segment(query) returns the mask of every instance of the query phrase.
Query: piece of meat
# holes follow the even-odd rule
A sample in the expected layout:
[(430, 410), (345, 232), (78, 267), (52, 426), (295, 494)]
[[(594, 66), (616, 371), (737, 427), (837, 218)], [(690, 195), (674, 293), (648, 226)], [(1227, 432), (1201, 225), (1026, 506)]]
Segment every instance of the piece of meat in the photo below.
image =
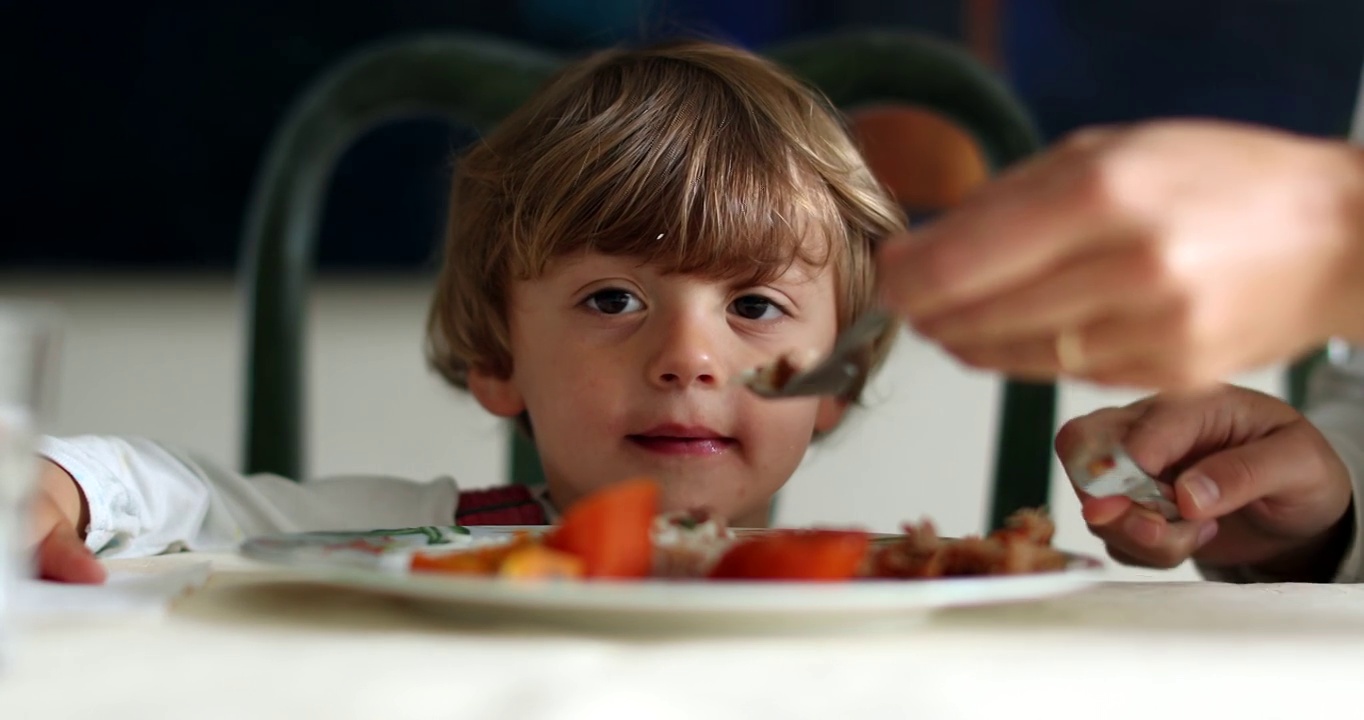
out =
[(907, 579), (1023, 574), (1061, 570), (1066, 566), (1066, 556), (1050, 546), (1054, 533), (1054, 522), (1041, 510), (1023, 510), (1008, 518), (1004, 527), (986, 537), (970, 536), (957, 539), (945, 539), (938, 537), (931, 521), (925, 520), (916, 525), (905, 525), (903, 538), (873, 550), (862, 571), (864, 577)]
[(1035, 544), (1049, 545), (1052, 541), (1055, 530), (1055, 524), (1046, 513), (1039, 509), (1022, 509), (1009, 516), (1005, 522), (1005, 527), (994, 532), (991, 536), (1003, 540), (1016, 538)]

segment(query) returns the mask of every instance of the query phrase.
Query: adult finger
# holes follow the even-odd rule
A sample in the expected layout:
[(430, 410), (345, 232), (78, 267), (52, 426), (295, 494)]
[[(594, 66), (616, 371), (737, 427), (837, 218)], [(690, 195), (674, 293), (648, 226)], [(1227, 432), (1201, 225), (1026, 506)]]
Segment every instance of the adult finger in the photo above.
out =
[[(996, 371), (1016, 378), (1030, 380), (1051, 380), (1064, 375), (1112, 385), (1126, 385), (1176, 390), (1203, 388), (1219, 379), (1208, 368), (1215, 367), (1199, 349), (1179, 323), (1176, 310), (1166, 306), (1135, 303), (1120, 311), (1092, 318), (1086, 323), (1040, 331), (1028, 337), (978, 338), (963, 343), (943, 342), (944, 349), (964, 364), (979, 369)], [(1066, 334), (1068, 357), (1062, 357), (1061, 332)]]
[(1091, 530), (1113, 524), (1124, 516), (1133, 505), (1132, 501), (1124, 496), (1097, 497), (1097, 498), (1084, 496), (1083, 492), (1076, 488), (1077, 494), (1081, 495), (1081, 509), (1082, 517)]
[(1137, 403), (1122, 407), (1105, 407), (1067, 421), (1058, 429), (1054, 441), (1054, 449), (1068, 473), (1071, 469), (1068, 464), (1070, 459), (1089, 442), (1094, 438), (1105, 437), (1123, 437), (1127, 432), (1128, 427), (1141, 415), (1143, 406)]
[(1118, 552), (1131, 560), (1133, 564), (1156, 568), (1172, 568), (1181, 564), (1216, 535), (1218, 523), (1214, 520), (1170, 522), (1151, 510), (1133, 505), (1125, 514), (1107, 525), (1090, 527), (1092, 533), (1103, 540), (1111, 553)]
[(1129, 236), (1134, 227), (1114, 215), (1096, 165), (1087, 152), (1064, 147), (990, 185), (914, 235), (885, 242), (878, 253), (878, 275), (882, 284), (882, 302), (909, 318), (930, 317), (982, 299), (1045, 274), (1079, 248), (1087, 249)]
[[(1130, 554), (1118, 547), (1106, 545), (1105, 548), (1108, 555), (1113, 559), (1123, 565), (1138, 567), (1153, 567), (1148, 561)], [(1211, 542), (1216, 535), (1216, 531), (1214, 530), (1207, 542)], [(1181, 563), (1175, 563), (1176, 566)]]
[(1134, 247), (1084, 254), (1052, 274), (970, 306), (916, 322), (913, 327), (921, 334), (943, 344), (968, 346), (994, 344), (1029, 338), (1053, 338), (1061, 331), (1084, 327), (1100, 318), (1137, 312), (1160, 303), (1163, 271), (1155, 257), (1144, 248)]
[(1014, 379), (1030, 381), (1043, 381), (1055, 379), (1061, 372), (1062, 362), (1056, 336), (1041, 336), (1000, 342), (986, 342), (967, 345), (945, 344), (942, 348), (960, 363), (975, 369), (998, 372)]
[(1206, 456), (1181, 473), (1175, 482), (1176, 499), (1182, 515), (1191, 519), (1215, 518), (1235, 512), (1257, 500), (1279, 496), (1310, 498), (1324, 491), (1347, 492), (1325, 483), (1332, 470), (1326, 466), (1327, 459), (1334, 456), (1319, 435), (1304, 420), (1287, 425), (1260, 439)]
[(1293, 408), (1272, 397), (1241, 388), (1225, 386), (1213, 390), (1161, 394), (1147, 399), (1121, 439), (1124, 449), (1137, 465), (1151, 475), (1172, 479), (1172, 475), (1215, 452), (1248, 446), (1284, 426), (1302, 419)]

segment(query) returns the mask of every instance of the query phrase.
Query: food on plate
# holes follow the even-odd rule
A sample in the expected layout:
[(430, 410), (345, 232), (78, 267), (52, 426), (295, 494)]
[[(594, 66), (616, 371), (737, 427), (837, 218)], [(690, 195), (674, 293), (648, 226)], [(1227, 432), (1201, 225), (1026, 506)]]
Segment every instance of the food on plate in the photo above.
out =
[(528, 532), (515, 533), (507, 543), (450, 553), (420, 553), (413, 556), (410, 567), (412, 571), (481, 576), (499, 576), (513, 578), (579, 578), (585, 576), (583, 560), (572, 554), (550, 548)]
[(734, 544), (723, 554), (707, 576), (716, 580), (777, 580), (846, 581), (856, 576), (865, 559), (870, 542), (870, 535), (860, 530), (807, 530), (777, 531), (760, 535)]
[(982, 537), (942, 538), (930, 520), (905, 524), (901, 535), (877, 537), (863, 530), (834, 528), (734, 530), (704, 510), (662, 514), (658, 513), (659, 488), (653, 480), (641, 477), (612, 485), (574, 504), (555, 526), (542, 533), (518, 532), (496, 545), (449, 551), (420, 551), (411, 558), (411, 571), (531, 580), (556, 579), (614, 580), (663, 579), (679, 580), (840, 582), (1008, 575), (1065, 570), (1067, 557), (1051, 546), (1055, 526), (1043, 511), (1025, 510), (1014, 514), (1002, 528)]
[(703, 577), (735, 539), (735, 535), (722, 518), (715, 517), (705, 509), (656, 515), (652, 529), (653, 557), (652, 576), (662, 578), (690, 578)]
[(498, 569), (499, 576), (516, 579), (571, 579), (585, 577), (585, 568), (583, 560), (571, 554), (539, 545), (532, 545), (505, 556)]
[(590, 578), (640, 578), (649, 576), (653, 562), (651, 533), (658, 506), (659, 488), (656, 482), (645, 477), (616, 484), (589, 496), (571, 506), (564, 514), (557, 526), (546, 535), (544, 542), (547, 547), (576, 556), (582, 560), (584, 575)]
[(905, 524), (903, 537), (879, 547), (870, 555), (864, 573), (872, 577), (908, 579), (921, 579), (959, 576), (1008, 575), (1063, 570), (1066, 565), (1066, 556), (1051, 546), (1055, 526), (1048, 517), (1036, 510), (1023, 510), (1010, 517), (1004, 527), (984, 537), (968, 537), (957, 539), (945, 539), (938, 536), (932, 522), (925, 519), (916, 524)]

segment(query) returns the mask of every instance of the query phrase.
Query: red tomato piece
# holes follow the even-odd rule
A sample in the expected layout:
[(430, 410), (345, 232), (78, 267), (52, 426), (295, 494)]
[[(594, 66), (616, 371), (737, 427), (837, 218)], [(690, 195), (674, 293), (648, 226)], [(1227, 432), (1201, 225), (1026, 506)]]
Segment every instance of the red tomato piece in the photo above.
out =
[(768, 533), (740, 542), (728, 550), (711, 571), (711, 578), (725, 580), (765, 580), (844, 581), (856, 576), (869, 547), (870, 537), (867, 532), (840, 530), (793, 530)]
[(656, 481), (648, 478), (637, 478), (611, 485), (577, 502), (565, 511), (558, 526), (547, 534), (544, 542), (547, 547), (574, 555), (583, 561), (583, 576), (591, 578), (641, 578), (649, 576), (653, 564), (652, 525), (657, 514), (660, 490)]

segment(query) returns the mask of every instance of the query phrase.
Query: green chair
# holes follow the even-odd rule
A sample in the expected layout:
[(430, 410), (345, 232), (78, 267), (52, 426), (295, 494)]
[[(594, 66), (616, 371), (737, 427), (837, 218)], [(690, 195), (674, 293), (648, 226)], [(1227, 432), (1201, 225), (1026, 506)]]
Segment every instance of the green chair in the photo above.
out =
[[(298, 103), (281, 125), (269, 149), (254, 195), (246, 228), (244, 269), (248, 317), (245, 466), (248, 472), (272, 472), (295, 478), (302, 477), (304, 304), (314, 256), (320, 207), (330, 171), (339, 155), (363, 132), (383, 120), (411, 114), (440, 114), (483, 129), (494, 124), (525, 98), (560, 64), (560, 59), (516, 45), (468, 36), (440, 36), (391, 42), (360, 53), (323, 77)], [(819, 88), (841, 109), (888, 103), (926, 108), (956, 123), (977, 141), (995, 172), (1035, 152), (1040, 146), (1038, 134), (1021, 104), (993, 74), (958, 47), (916, 34), (897, 32), (856, 32), (813, 38), (774, 47), (765, 53)], [(995, 528), (1015, 509), (1046, 504), (1049, 492), (1056, 395), (1055, 385), (1006, 382), (1000, 415), (988, 524)], [(512, 481), (537, 483), (543, 477), (533, 446), (517, 433), (511, 433)]]
[(1323, 348), (1309, 353), (1289, 366), (1286, 373), (1286, 398), (1295, 408), (1303, 409), (1306, 399), (1310, 376), (1317, 366), (1327, 358), (1327, 351)]
[(307, 292), (314, 262), (321, 207), (332, 169), (345, 150), (366, 131), (386, 121), (406, 116), (440, 115), (477, 128), (490, 128), (526, 99), (560, 64), (560, 59), (525, 48), (474, 36), (417, 37), (381, 44), (361, 52), (331, 70), (303, 94), (276, 131), (255, 185), (245, 227), (243, 268), (247, 329), (244, 466), (247, 472), (269, 472), (296, 479), (303, 477), (303, 370)]

